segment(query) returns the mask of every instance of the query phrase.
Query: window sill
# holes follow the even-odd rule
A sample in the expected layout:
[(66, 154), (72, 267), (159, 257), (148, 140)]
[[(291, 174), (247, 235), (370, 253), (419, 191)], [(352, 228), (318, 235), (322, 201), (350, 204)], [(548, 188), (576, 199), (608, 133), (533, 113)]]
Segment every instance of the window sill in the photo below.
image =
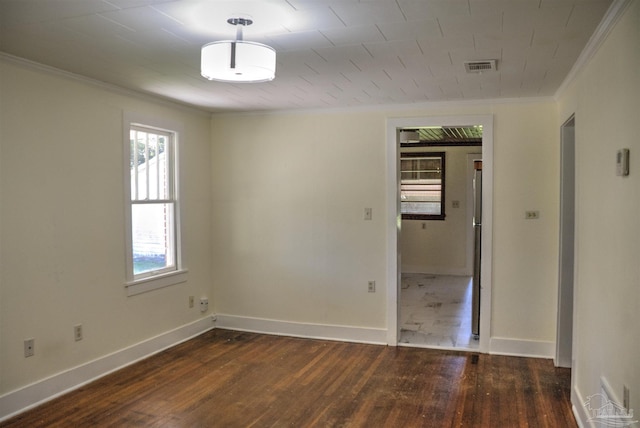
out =
[(431, 215), (411, 214), (402, 214), (401, 216), (402, 220), (418, 220), (425, 221), (432, 220), (441, 221), (445, 220), (445, 215)]
[(127, 296), (131, 296), (177, 284), (182, 283), (187, 281), (188, 271), (186, 270), (179, 270), (177, 271), (163, 274), (152, 277), (130, 282), (126, 282), (125, 286), (127, 290)]

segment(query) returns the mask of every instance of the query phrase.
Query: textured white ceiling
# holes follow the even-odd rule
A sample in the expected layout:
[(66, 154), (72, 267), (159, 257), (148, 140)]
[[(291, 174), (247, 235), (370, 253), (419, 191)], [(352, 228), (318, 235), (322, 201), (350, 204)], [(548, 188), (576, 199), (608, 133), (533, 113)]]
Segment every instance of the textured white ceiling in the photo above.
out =
[[(0, 0), (0, 51), (16, 56), (133, 90), (157, 95), (211, 111), (312, 108), (414, 103), (432, 101), (552, 96), (561, 84), (611, 4), (611, 0), (264, 0), (257, 1), (187, 0)], [(271, 82), (255, 84), (233, 84), (207, 81), (199, 73), (200, 46), (211, 41), (235, 38), (235, 28), (226, 23), (227, 17), (249, 14), (256, 22), (244, 31), (244, 39), (269, 44), (277, 50), (276, 79)], [(497, 59), (498, 71), (467, 75), (463, 61)]]

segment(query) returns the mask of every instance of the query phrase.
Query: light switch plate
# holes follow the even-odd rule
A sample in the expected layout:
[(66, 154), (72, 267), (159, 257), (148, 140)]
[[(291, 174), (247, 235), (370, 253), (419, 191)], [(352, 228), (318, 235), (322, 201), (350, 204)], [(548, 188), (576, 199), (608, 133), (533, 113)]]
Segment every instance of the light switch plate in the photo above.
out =
[(617, 151), (616, 158), (616, 176), (629, 176), (629, 149), (625, 149), (621, 149)]

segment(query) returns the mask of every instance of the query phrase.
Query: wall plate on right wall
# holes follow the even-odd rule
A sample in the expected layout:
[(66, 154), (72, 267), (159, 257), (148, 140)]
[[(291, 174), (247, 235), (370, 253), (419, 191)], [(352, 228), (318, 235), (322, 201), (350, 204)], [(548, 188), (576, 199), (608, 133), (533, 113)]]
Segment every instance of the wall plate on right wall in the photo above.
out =
[(617, 151), (616, 158), (616, 176), (629, 176), (629, 149), (624, 148)]

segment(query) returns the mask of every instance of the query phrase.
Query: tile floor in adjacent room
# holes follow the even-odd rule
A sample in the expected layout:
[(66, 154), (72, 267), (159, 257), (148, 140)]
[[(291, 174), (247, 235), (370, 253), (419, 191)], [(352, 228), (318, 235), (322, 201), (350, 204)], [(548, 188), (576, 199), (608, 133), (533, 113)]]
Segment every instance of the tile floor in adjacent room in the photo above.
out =
[(399, 345), (468, 349), (477, 349), (479, 345), (478, 340), (474, 339), (471, 333), (471, 308), (472, 278), (468, 276), (458, 276), (402, 273), (400, 320), (401, 330)]

